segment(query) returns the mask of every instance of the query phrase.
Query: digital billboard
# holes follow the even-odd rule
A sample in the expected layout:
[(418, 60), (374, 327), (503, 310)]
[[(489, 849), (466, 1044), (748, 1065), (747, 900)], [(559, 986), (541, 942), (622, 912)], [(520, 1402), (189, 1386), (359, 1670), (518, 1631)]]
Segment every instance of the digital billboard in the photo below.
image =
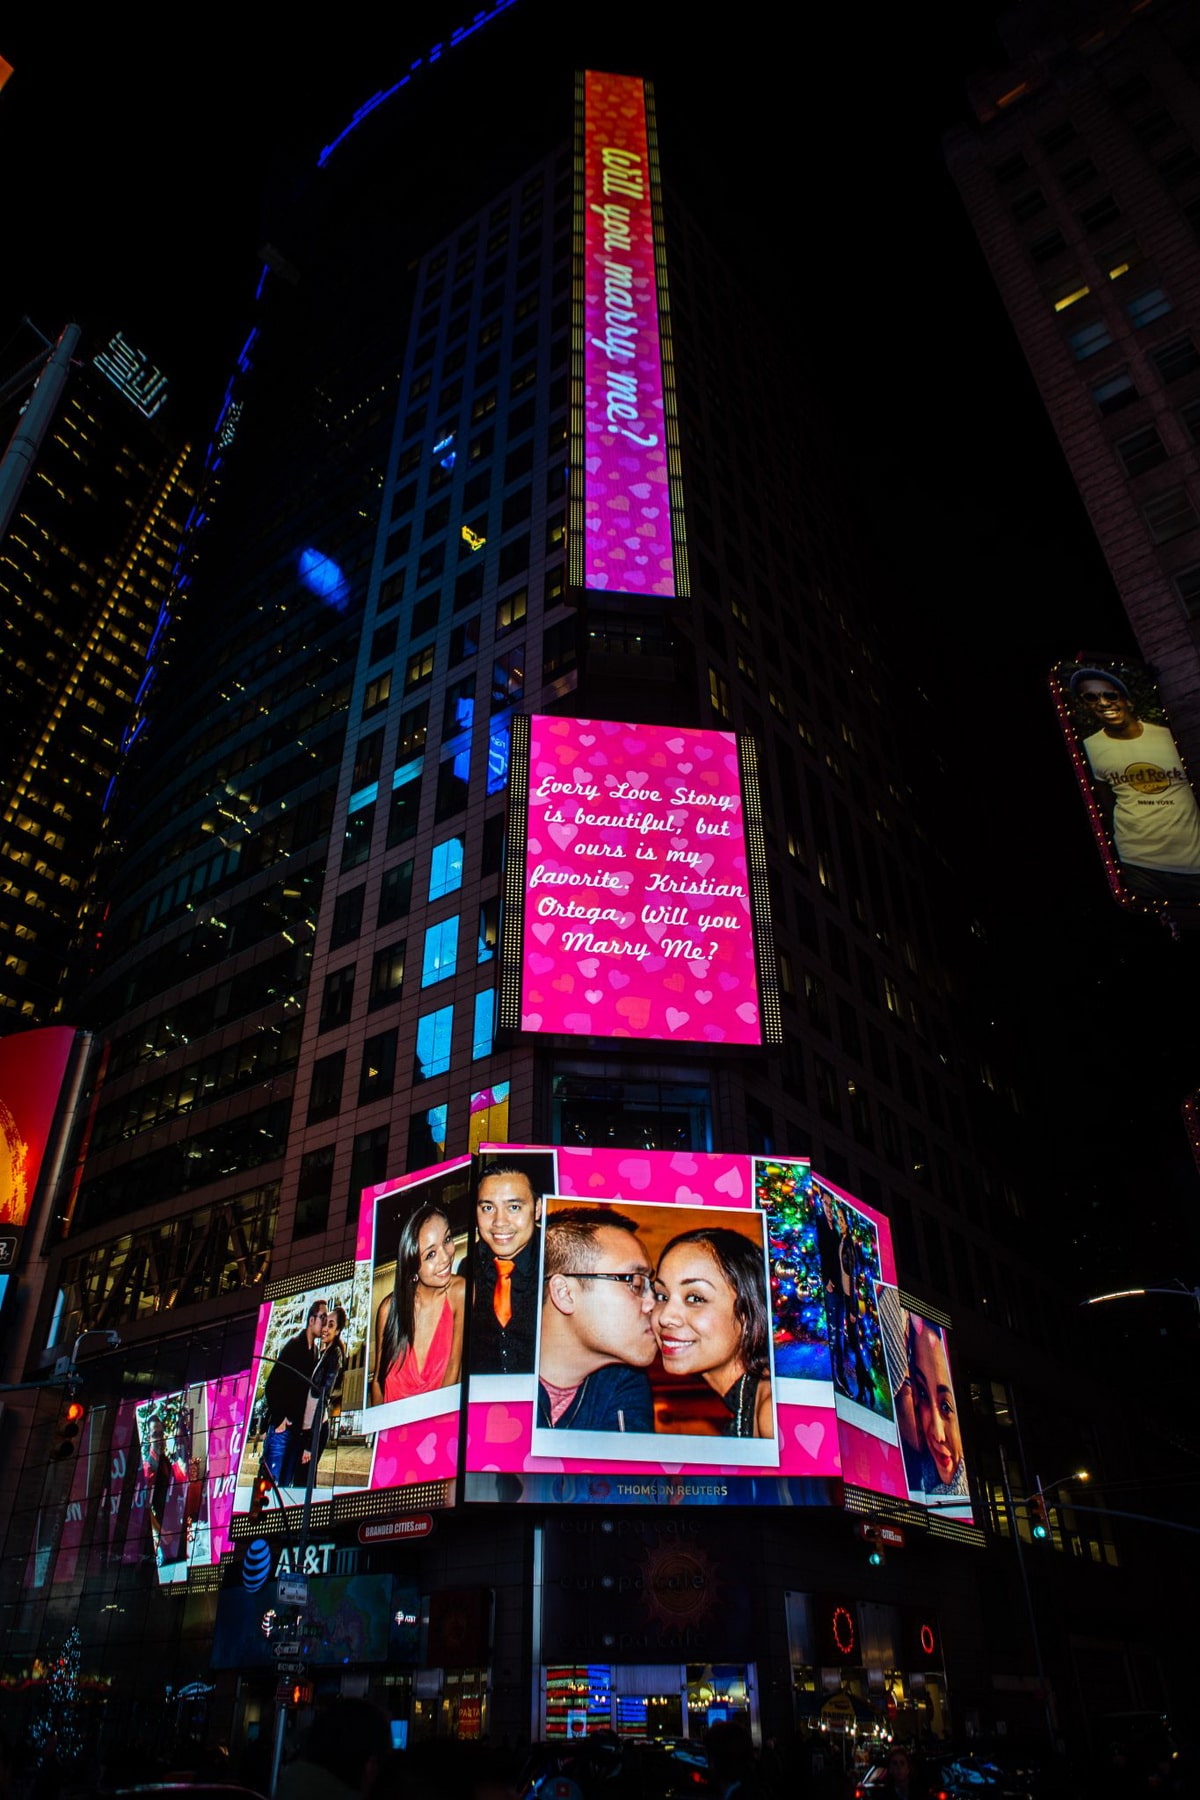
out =
[[(893, 1392), (884, 1358), (876, 1289), (897, 1279), (887, 1218), (811, 1174), (807, 1161), (711, 1153), (571, 1147), (482, 1145), (479, 1162), (464, 1493), (467, 1499), (742, 1504), (830, 1503), (829, 1482), (842, 1479), (903, 1500), (908, 1492)], [(503, 1221), (510, 1221), (507, 1242), (491, 1246)]]
[(727, 1046), (781, 1041), (752, 744), (733, 733), (536, 715), (514, 720), (510, 832), (502, 954), (501, 1024), (509, 1028), (590, 1037), (634, 1037)]
[(588, 71), (582, 79), (582, 179), (577, 184), (576, 251), (576, 331), (582, 339), (582, 387), (574, 394), (571, 467), (582, 475), (582, 493), (572, 492), (570, 544), (572, 584), (589, 589), (667, 599), (687, 589), (677, 578), (683, 550), (673, 533), (666, 395), (671, 363), (664, 355), (665, 317), (660, 316), (660, 292), (665, 298), (665, 269), (656, 247), (657, 171), (646, 86), (639, 78)]
[(1175, 907), (1194, 908), (1200, 901), (1200, 810), (1151, 673), (1142, 665), (1116, 658), (1059, 663), (1050, 679), (1056, 707), (1114, 895), (1125, 906), (1152, 911)]
[[(379, 1513), (372, 1496), (383, 1490), (405, 1490), (423, 1506), (450, 1504), (457, 1468), (466, 1282), (455, 1268), (466, 1252), (470, 1159), (466, 1157), (363, 1190), (354, 1261), (279, 1284), (260, 1311), (249, 1427), (237, 1477), (235, 1512), (247, 1513), (260, 1463), (273, 1475), (284, 1507), (302, 1504), (312, 1470), (314, 1501), (340, 1519)], [(317, 1432), (318, 1396), (324, 1420)]]
[(929, 1318), (894, 1287), (880, 1286), (878, 1300), (887, 1365), (895, 1399), (896, 1413), (910, 1501), (953, 1518), (972, 1519), (971, 1500), (957, 1404), (950, 1366), (948, 1331), (945, 1322)]
[(15, 1236), (26, 1224), (49, 1140), (75, 1036), (72, 1028), (54, 1027), (17, 1034), (0, 1040), (0, 1239), (14, 1246)]

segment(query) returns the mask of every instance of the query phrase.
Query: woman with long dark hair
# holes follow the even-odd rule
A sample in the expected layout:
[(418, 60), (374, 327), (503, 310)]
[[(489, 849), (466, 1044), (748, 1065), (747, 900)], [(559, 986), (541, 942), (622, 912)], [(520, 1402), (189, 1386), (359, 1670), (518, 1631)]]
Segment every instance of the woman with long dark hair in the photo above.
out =
[(376, 1351), (370, 1385), (371, 1405), (377, 1405), (455, 1384), (460, 1380), (464, 1323), (465, 1279), (453, 1273), (455, 1242), (450, 1222), (440, 1203), (429, 1200), (406, 1221), (401, 1231), (393, 1292), (385, 1296), (377, 1311), (375, 1338)]
[(655, 1279), (652, 1324), (666, 1372), (681, 1376), (699, 1375), (721, 1397), (731, 1417), (723, 1435), (742, 1438), (774, 1436), (763, 1251), (740, 1232), (724, 1227), (703, 1227), (672, 1238), (661, 1254)]
[(343, 1335), (347, 1322), (347, 1312), (337, 1303), (328, 1306), (326, 1322), (321, 1332), (319, 1355), (311, 1377), (312, 1389), (306, 1402), (301, 1439), (301, 1465), (306, 1466), (310, 1462), (318, 1391), (323, 1398), (322, 1419), (317, 1448), (318, 1461), (324, 1452), (330, 1431), (330, 1409), (335, 1390), (344, 1370), (347, 1358)]

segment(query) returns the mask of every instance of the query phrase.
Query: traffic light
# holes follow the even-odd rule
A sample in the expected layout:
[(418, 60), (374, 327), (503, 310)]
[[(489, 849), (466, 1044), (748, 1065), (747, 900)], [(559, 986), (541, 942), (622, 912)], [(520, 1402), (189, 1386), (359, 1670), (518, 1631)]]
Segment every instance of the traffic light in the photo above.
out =
[(49, 1460), (60, 1461), (72, 1456), (78, 1447), (78, 1440), (82, 1426), (87, 1414), (87, 1406), (76, 1394), (68, 1394), (60, 1410), (57, 1438)]
[(1032, 1538), (1036, 1541), (1046, 1541), (1050, 1535), (1045, 1497), (1039, 1492), (1030, 1497), (1028, 1503)]
[(274, 1483), (272, 1476), (263, 1463), (253, 1483), (248, 1517), (252, 1522), (260, 1518), (267, 1505)]
[(310, 1680), (297, 1680), (292, 1683), (286, 1704), (293, 1708), (305, 1707), (312, 1705), (314, 1694), (314, 1683)]

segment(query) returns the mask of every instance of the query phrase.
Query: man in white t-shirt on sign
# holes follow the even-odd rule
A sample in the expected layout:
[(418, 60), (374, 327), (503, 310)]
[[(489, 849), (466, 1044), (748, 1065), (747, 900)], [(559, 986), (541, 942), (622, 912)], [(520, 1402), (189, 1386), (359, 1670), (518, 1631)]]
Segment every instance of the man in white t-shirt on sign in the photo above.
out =
[(1084, 738), (1083, 747), (1111, 828), (1115, 850), (1129, 888), (1142, 897), (1165, 901), (1200, 901), (1200, 812), (1169, 728), (1139, 718), (1129, 689), (1119, 677), (1099, 668), (1079, 668), (1070, 677), (1070, 689), (1100, 729)]

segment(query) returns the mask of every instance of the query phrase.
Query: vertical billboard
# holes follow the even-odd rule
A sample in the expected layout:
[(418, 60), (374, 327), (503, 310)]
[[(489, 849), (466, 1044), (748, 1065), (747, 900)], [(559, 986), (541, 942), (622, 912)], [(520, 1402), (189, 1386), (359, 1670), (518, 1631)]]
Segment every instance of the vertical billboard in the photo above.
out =
[(1152, 675), (1142, 664), (1106, 658), (1058, 664), (1050, 681), (1059, 719), (1114, 895), (1122, 905), (1152, 911), (1176, 907), (1194, 910), (1200, 901), (1200, 810)]
[(500, 1022), (507, 1028), (590, 1037), (632, 1037), (722, 1045), (756, 1045), (781, 1042), (753, 745), (733, 733), (537, 715), (514, 720)]
[(667, 405), (670, 365), (665, 265), (655, 233), (660, 206), (649, 88), (639, 78), (588, 71), (582, 78), (576, 229), (576, 350), (572, 413), (571, 580), (574, 587), (665, 599), (687, 591), (677, 495), (673, 510), (669, 460), (678, 468), (678, 449), (667, 444), (675, 413)]
[[(466, 1499), (723, 1505), (830, 1503), (829, 1481), (845, 1479), (902, 1500), (908, 1491), (876, 1300), (877, 1286), (896, 1281), (888, 1220), (826, 1183), (815, 1184), (806, 1160), (686, 1152), (483, 1145), (475, 1201), (479, 1238), (473, 1262), (465, 1487)], [(834, 1215), (838, 1273), (836, 1283), (818, 1230), (827, 1205)]]
[(27, 1223), (54, 1122), (75, 1036), (73, 1028), (53, 1027), (13, 1035), (0, 1041), (0, 1270), (15, 1264), (19, 1235)]

